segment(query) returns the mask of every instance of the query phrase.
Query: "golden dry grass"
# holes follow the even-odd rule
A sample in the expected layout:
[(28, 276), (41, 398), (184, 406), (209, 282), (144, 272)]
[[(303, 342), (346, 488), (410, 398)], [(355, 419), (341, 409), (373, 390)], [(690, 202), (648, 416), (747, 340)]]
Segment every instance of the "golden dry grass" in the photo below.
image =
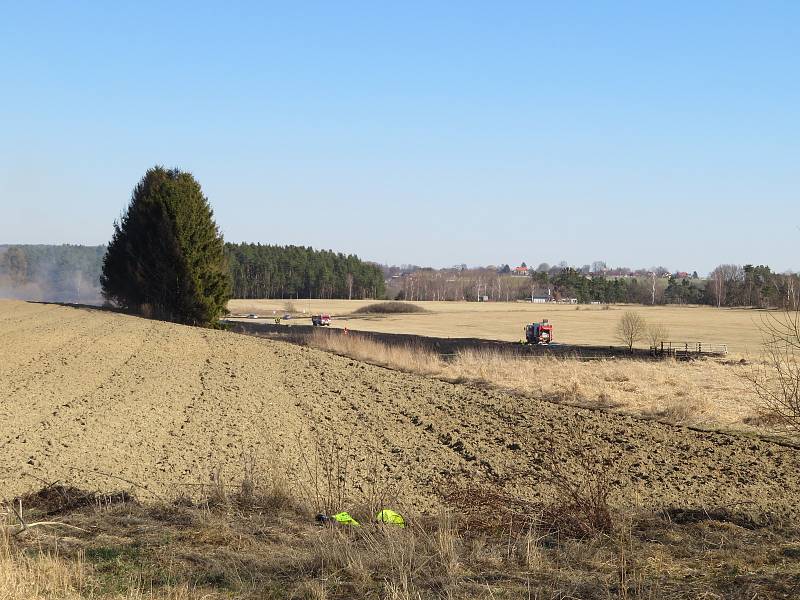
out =
[[(289, 504), (272, 505), (265, 511), (259, 489), (246, 488), (256, 502), (241, 503), (241, 496), (222, 503), (189, 504), (186, 500), (79, 509), (61, 516), (85, 531), (68, 538), (40, 533), (24, 539), (0, 538), (0, 599), (5, 600), (200, 600), (286, 598), (298, 600), (349, 600), (356, 597), (389, 600), (452, 600), (512, 598), (580, 598), (586, 600), (676, 598), (790, 598), (800, 577), (795, 527), (773, 527), (750, 519), (748, 513), (716, 509), (613, 512), (611, 530), (573, 536), (548, 526), (535, 515), (507, 511), (492, 502), (515, 499), (477, 487), (448, 509), (429, 517), (408, 513), (409, 524), (404, 530), (375, 523), (366, 515), (354, 512), (363, 524), (360, 528), (316, 527), (309, 512)], [(479, 524), (474, 519), (475, 510), (485, 513)]]
[(414, 345), (385, 343), (358, 335), (330, 335), (318, 329), (307, 341), (314, 347), (383, 366), (451, 381), (485, 384), (510, 392), (570, 404), (653, 418), (673, 424), (731, 429), (756, 430), (761, 423), (757, 418), (758, 399), (742, 376), (750, 367), (735, 361), (710, 359), (690, 362), (667, 360), (606, 359), (586, 361), (568, 357), (518, 355), (494, 350), (460, 350), (452, 360), (444, 360), (434, 352)]
[[(595, 305), (569, 305), (514, 303), (413, 302), (425, 309), (426, 313), (386, 315), (356, 315), (354, 311), (373, 302), (357, 300), (295, 300), (293, 304), (301, 323), (309, 323), (301, 318), (321, 311), (334, 315), (333, 327), (346, 327), (350, 329), (388, 333), (404, 333), (440, 337), (470, 337), (511, 341), (523, 339), (523, 328), (526, 323), (547, 318), (555, 325), (555, 340), (562, 343), (590, 345), (620, 345), (614, 333), (618, 322), (624, 311), (634, 311), (651, 324), (659, 323), (665, 325), (673, 340), (727, 344), (731, 353), (739, 355), (760, 353), (763, 311), (748, 309), (720, 309), (703, 306), (641, 306), (611, 305), (608, 309)], [(266, 318), (285, 312), (285, 300), (231, 300), (227, 306), (233, 314), (257, 314)], [(636, 346), (647, 347), (647, 342), (643, 340)]]
[(62, 556), (57, 551), (59, 537), (50, 535), (38, 538), (32, 543), (14, 540), (0, 530), (0, 600), (79, 600), (91, 598), (106, 600), (195, 600), (217, 598), (217, 595), (195, 593), (190, 586), (183, 584), (156, 590), (134, 577), (122, 583), (123, 590), (111, 592), (99, 590), (96, 569), (87, 562), (83, 553), (79, 552), (70, 557)]
[(70, 600), (81, 597), (80, 593), (85, 581), (85, 566), (81, 560), (65, 561), (50, 553), (46, 553), (33, 557), (25, 555), (13, 546), (9, 537), (0, 528), (0, 600), (24, 600), (57, 599)]
[(712, 360), (690, 362), (619, 359), (584, 361), (569, 358), (510, 356), (499, 352), (464, 350), (442, 371), (443, 376), (451, 379), (484, 381), (503, 389), (594, 408), (608, 409), (640, 416), (651, 416), (670, 423), (714, 427), (746, 427), (744, 421), (754, 414), (757, 398), (740, 377), (747, 366)]

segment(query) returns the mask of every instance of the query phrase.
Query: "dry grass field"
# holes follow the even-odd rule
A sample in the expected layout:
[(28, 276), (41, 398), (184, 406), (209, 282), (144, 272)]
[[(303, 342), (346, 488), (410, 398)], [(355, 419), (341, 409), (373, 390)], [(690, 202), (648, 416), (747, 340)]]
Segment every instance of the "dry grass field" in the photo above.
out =
[[(695, 430), (574, 405), (567, 379), (567, 396), (533, 388), (520, 395), (469, 382), (484, 377), (466, 354), (444, 380), (383, 367), (316, 349), (215, 330), (199, 329), (95, 310), (0, 300), (0, 500), (20, 496), (28, 520), (56, 520), (79, 528), (42, 527), (25, 536), (8, 502), (0, 507), (0, 598), (351, 598), (504, 598), (553, 597), (596, 598), (721, 597), (789, 597), (800, 582), (800, 551), (792, 545), (800, 512), (800, 459), (795, 448), (750, 436)], [(376, 507), (387, 504), (409, 515), (415, 526), (398, 533), (372, 526), (353, 532), (315, 528), (313, 512), (347, 509), (367, 524)], [(573, 376), (582, 391), (632, 385), (624, 365), (605, 364), (585, 383), (595, 362)], [(91, 500), (64, 507), (60, 484), (92, 491)], [(602, 516), (607, 504), (611, 520), (597, 524), (586, 515)], [(695, 364), (691, 377), (703, 378), (703, 363)], [(127, 489), (133, 497), (104, 494)]]
[(522, 340), (524, 324), (546, 318), (554, 324), (556, 341), (569, 344), (598, 345), (616, 345), (615, 329), (622, 312), (629, 310), (639, 313), (650, 323), (662, 323), (669, 329), (672, 339), (679, 341), (698, 341), (727, 344), (730, 352), (737, 355), (758, 354), (760, 349), (762, 311), (746, 309), (718, 309), (710, 307), (662, 306), (655, 307), (612, 305), (607, 308), (597, 305), (570, 305), (515, 303), (413, 302), (426, 309), (426, 313), (387, 315), (357, 315), (354, 311), (374, 301), (320, 300), (231, 300), (227, 306), (233, 314), (257, 314), (271, 319), (274, 310), (280, 316), (289, 306), (298, 317), (326, 311), (336, 317), (331, 326), (386, 333), (406, 333), (438, 337), (471, 337), (512, 341)]
[(295, 336), (300, 343), (342, 355), (408, 372), (421, 374), (452, 382), (470, 383), (538, 399), (649, 418), (673, 424), (720, 430), (735, 430), (754, 433), (774, 433), (752, 385), (744, 379), (753, 366), (726, 359), (709, 359), (687, 362), (673, 360), (605, 359), (586, 361), (568, 357), (519, 355), (495, 350), (465, 349), (446, 359), (432, 351), (423, 348), (368, 339), (358, 335), (329, 335), (327, 331), (317, 330), (310, 336)]

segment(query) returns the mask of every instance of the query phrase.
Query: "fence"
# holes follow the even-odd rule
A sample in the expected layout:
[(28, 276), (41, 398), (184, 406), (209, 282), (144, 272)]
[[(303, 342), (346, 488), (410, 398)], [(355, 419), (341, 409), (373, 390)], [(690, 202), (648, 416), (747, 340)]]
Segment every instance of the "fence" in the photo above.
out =
[(726, 355), (728, 351), (726, 344), (716, 344), (701, 342), (684, 342), (662, 341), (656, 345), (651, 347), (651, 351), (654, 355), (665, 356), (672, 356), (676, 358), (688, 358), (702, 356), (721, 356)]

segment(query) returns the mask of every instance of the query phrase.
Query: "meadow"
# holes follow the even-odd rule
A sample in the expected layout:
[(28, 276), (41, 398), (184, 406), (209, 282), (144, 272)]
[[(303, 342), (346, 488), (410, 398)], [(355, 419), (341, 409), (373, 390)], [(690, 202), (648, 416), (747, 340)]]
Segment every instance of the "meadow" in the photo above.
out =
[[(639, 314), (649, 323), (665, 325), (673, 341), (698, 341), (727, 345), (730, 353), (741, 356), (759, 355), (762, 338), (762, 321), (766, 311), (747, 309), (720, 309), (706, 306), (574, 305), (489, 302), (413, 302), (426, 311), (412, 314), (374, 315), (357, 314), (355, 310), (375, 302), (358, 300), (231, 300), (227, 306), (233, 315), (257, 314), (267, 319), (284, 314), (288, 309), (305, 324), (304, 317), (325, 311), (334, 317), (331, 327), (387, 333), (406, 333), (438, 337), (468, 337), (514, 341), (523, 339), (524, 324), (547, 318), (554, 326), (554, 341), (567, 344), (592, 345), (618, 345), (615, 330), (622, 313), (630, 310)], [(647, 343), (643, 341), (637, 345), (645, 348)]]

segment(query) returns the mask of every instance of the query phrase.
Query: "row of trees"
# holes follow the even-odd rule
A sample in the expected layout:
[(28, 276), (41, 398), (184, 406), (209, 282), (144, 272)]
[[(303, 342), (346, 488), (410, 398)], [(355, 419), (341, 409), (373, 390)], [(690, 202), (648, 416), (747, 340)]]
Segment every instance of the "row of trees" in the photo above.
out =
[(106, 246), (56, 245), (16, 245), (12, 246), (0, 246), (0, 288), (4, 295), (40, 301), (84, 302), (89, 303), (96, 302), (100, 299), (99, 277)]
[(718, 306), (731, 306), (779, 307), (795, 309), (800, 305), (800, 277), (796, 274), (776, 274), (767, 266), (725, 264), (715, 268), (709, 276), (706, 288), (706, 303)]
[[(298, 246), (277, 246), (254, 244), (228, 244), (224, 248), (231, 279), (231, 292), (234, 297), (248, 298), (301, 297), (336, 298), (364, 298), (383, 297), (385, 293), (384, 277), (379, 266), (361, 260), (356, 256)], [(75, 302), (97, 302), (100, 298), (100, 278), (106, 246), (53, 245), (0, 246), (0, 286), (6, 295), (35, 300)]]
[(361, 260), (356, 256), (299, 246), (284, 246), (253, 244), (229, 244), (225, 247), (232, 279), (232, 294), (238, 298), (377, 298), (385, 296), (385, 287), (383, 274), (379, 266)]
[[(423, 268), (393, 279), (390, 284), (390, 291), (396, 299), (417, 300), (450, 300), (473, 301), (486, 297), (492, 301), (509, 301), (529, 299), (533, 296), (545, 296), (556, 300), (574, 298), (583, 303), (594, 301), (608, 303), (618, 302), (641, 303), (652, 303), (653, 287), (651, 278), (623, 278), (587, 277), (576, 269), (565, 267), (553, 272), (537, 271), (528, 276), (516, 276), (491, 268), (465, 269), (446, 269), (438, 270)], [(663, 300), (663, 284), (656, 289), (657, 301)]]
[(467, 269), (463, 266), (440, 270), (410, 266), (400, 269), (383, 267), (389, 279), (388, 295), (397, 299), (416, 300), (451, 300), (472, 301), (487, 298), (491, 301), (510, 301), (528, 299), (532, 296), (546, 296), (555, 300), (574, 298), (579, 302), (659, 304), (705, 304), (717, 306), (795, 307), (800, 305), (800, 277), (796, 274), (777, 274), (767, 266), (737, 265), (722, 265), (714, 270), (705, 280), (695, 276), (665, 278), (654, 272), (643, 276), (606, 276), (599, 274), (587, 275), (583, 270), (564, 266), (533, 271), (527, 276), (513, 275), (505, 266), (500, 268), (491, 267)]

